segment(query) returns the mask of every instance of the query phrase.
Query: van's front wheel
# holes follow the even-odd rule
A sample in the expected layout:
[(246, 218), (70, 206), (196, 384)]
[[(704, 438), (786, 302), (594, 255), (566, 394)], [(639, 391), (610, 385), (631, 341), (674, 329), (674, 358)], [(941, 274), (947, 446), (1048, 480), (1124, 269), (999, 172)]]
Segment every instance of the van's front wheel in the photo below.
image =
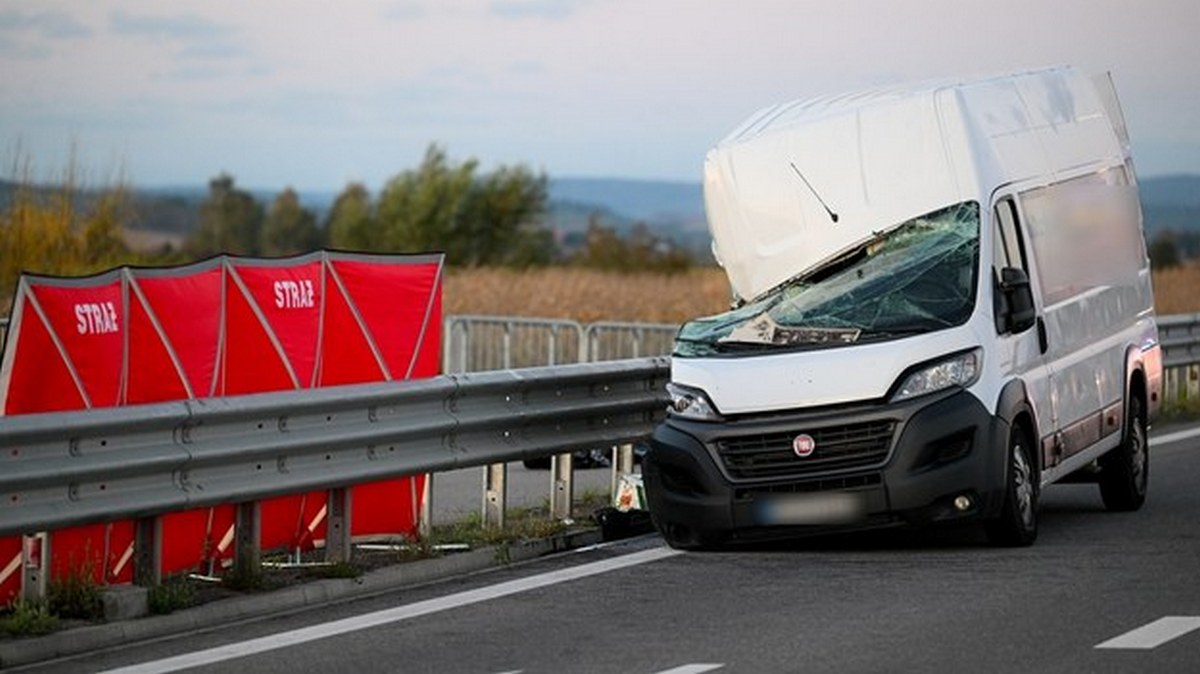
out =
[(1123, 443), (1101, 458), (1099, 482), (1102, 500), (1109, 511), (1134, 511), (1139, 509), (1145, 501), (1148, 485), (1149, 463), (1145, 414), (1140, 397), (1132, 396), (1129, 401), (1129, 425)]
[(1008, 446), (1005, 498), (1000, 516), (985, 523), (988, 538), (994, 545), (1017, 547), (1031, 545), (1037, 538), (1037, 514), (1039, 487), (1037, 475), (1033, 468), (1031, 447), (1027, 443), (1025, 434), (1020, 426), (1014, 426), (1011, 431)]

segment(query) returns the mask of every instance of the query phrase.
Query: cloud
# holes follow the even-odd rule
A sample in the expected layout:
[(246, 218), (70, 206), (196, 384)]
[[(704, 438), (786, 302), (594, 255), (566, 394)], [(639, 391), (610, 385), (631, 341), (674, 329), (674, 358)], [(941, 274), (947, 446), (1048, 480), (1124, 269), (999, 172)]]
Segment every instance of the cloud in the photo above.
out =
[(383, 12), (383, 19), (390, 21), (400, 21), (398, 22), (417, 20), (425, 18), (428, 14), (428, 9), (425, 5), (414, 0), (401, 0), (401, 1), (393, 3)]
[(0, 35), (7, 33), (31, 33), (44, 39), (73, 39), (90, 37), (93, 33), (91, 29), (73, 17), (62, 12), (47, 10), (36, 12), (10, 11), (0, 12)]
[(489, 5), (489, 13), (502, 18), (517, 20), (534, 18), (541, 19), (561, 20), (571, 17), (581, 7), (591, 0), (493, 0)]
[(249, 57), (251, 53), (233, 27), (195, 14), (187, 13), (164, 15), (135, 14), (119, 10), (109, 14), (109, 26), (114, 33), (127, 38), (151, 40), (167, 44), (173, 47), (177, 67), (159, 74), (156, 78), (187, 80), (214, 79), (232, 74), (242, 73), (241, 69), (218, 68), (207, 64), (218, 62), (226, 63)]
[(229, 27), (193, 14), (159, 15), (137, 15), (118, 10), (109, 14), (110, 26), (115, 33), (122, 35), (148, 37), (186, 42), (192, 42), (216, 38), (228, 37), (233, 32)]

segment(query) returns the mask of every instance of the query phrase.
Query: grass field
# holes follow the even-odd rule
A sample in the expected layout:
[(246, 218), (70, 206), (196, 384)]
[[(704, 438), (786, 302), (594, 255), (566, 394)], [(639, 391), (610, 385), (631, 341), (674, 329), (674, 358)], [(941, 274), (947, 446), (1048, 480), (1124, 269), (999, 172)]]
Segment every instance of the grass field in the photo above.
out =
[[(717, 313), (728, 308), (729, 290), (723, 273), (716, 268), (698, 269), (680, 274), (625, 274), (574, 268), (549, 268), (524, 271), (488, 269), (450, 270), (446, 282), (444, 295), (445, 313), (560, 318), (568, 318), (585, 323), (600, 320), (676, 323), (695, 317)], [(1200, 312), (1200, 262), (1154, 273), (1156, 308), (1160, 315)]]
[(1161, 315), (1192, 313), (1200, 312), (1200, 261), (1192, 261), (1191, 264), (1155, 272), (1153, 280), (1157, 313)]
[(572, 319), (584, 323), (603, 320), (667, 323), (678, 323), (691, 318), (720, 312), (728, 308), (730, 294), (725, 277), (719, 269), (698, 269), (678, 274), (627, 274), (576, 268), (553, 267), (526, 271), (495, 268), (449, 271), (444, 288), (444, 314), (478, 314)]

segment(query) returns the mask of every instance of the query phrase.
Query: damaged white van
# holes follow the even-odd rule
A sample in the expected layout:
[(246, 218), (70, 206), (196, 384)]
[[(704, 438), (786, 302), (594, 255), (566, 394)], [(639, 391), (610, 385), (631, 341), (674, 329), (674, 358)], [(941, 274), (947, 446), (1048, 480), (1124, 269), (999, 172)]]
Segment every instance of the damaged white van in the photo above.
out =
[(1036, 539), (1039, 492), (1044, 485), (1061, 480), (1096, 481), (1110, 510), (1137, 510), (1145, 499), (1148, 481), (1147, 423), (1158, 411), (1161, 388), (1161, 358), (1141, 216), (1124, 122), (1109, 77), (1089, 78), (1069, 67), (984, 79), (892, 87), (767, 107), (752, 117), (708, 153), (704, 195), (715, 250), (738, 300), (733, 311), (688, 322), (678, 333), (672, 361), (670, 414), (653, 434), (643, 470), (650, 513), (671, 546), (702, 549), (741, 539), (855, 527), (977, 520), (997, 545), (1028, 545)]

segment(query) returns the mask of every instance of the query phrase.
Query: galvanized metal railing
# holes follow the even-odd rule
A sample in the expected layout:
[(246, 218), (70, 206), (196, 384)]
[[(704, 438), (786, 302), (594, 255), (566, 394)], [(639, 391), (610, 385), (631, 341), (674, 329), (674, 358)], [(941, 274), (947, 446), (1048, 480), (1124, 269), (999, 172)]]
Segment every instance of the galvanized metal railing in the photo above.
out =
[(1200, 313), (1195, 314), (1159, 316), (1157, 320), (1160, 342), (1163, 348), (1164, 382), (1164, 402), (1176, 402), (1200, 399)]
[(361, 385), (80, 411), (0, 417), (0, 535), (25, 535), (81, 524), (135, 518), (138, 581), (150, 584), (158, 581), (159, 514), (225, 503), (238, 504), (237, 565), (246, 569), (258, 564), (258, 504), (261, 499), (313, 490), (329, 490), (330, 518), (325, 553), (332, 562), (349, 557), (349, 487), (362, 482), (547, 456), (570, 449), (614, 446), (648, 434), (664, 413), (667, 401), (663, 386), (670, 370), (667, 358), (657, 358), (442, 376), (426, 380)]

